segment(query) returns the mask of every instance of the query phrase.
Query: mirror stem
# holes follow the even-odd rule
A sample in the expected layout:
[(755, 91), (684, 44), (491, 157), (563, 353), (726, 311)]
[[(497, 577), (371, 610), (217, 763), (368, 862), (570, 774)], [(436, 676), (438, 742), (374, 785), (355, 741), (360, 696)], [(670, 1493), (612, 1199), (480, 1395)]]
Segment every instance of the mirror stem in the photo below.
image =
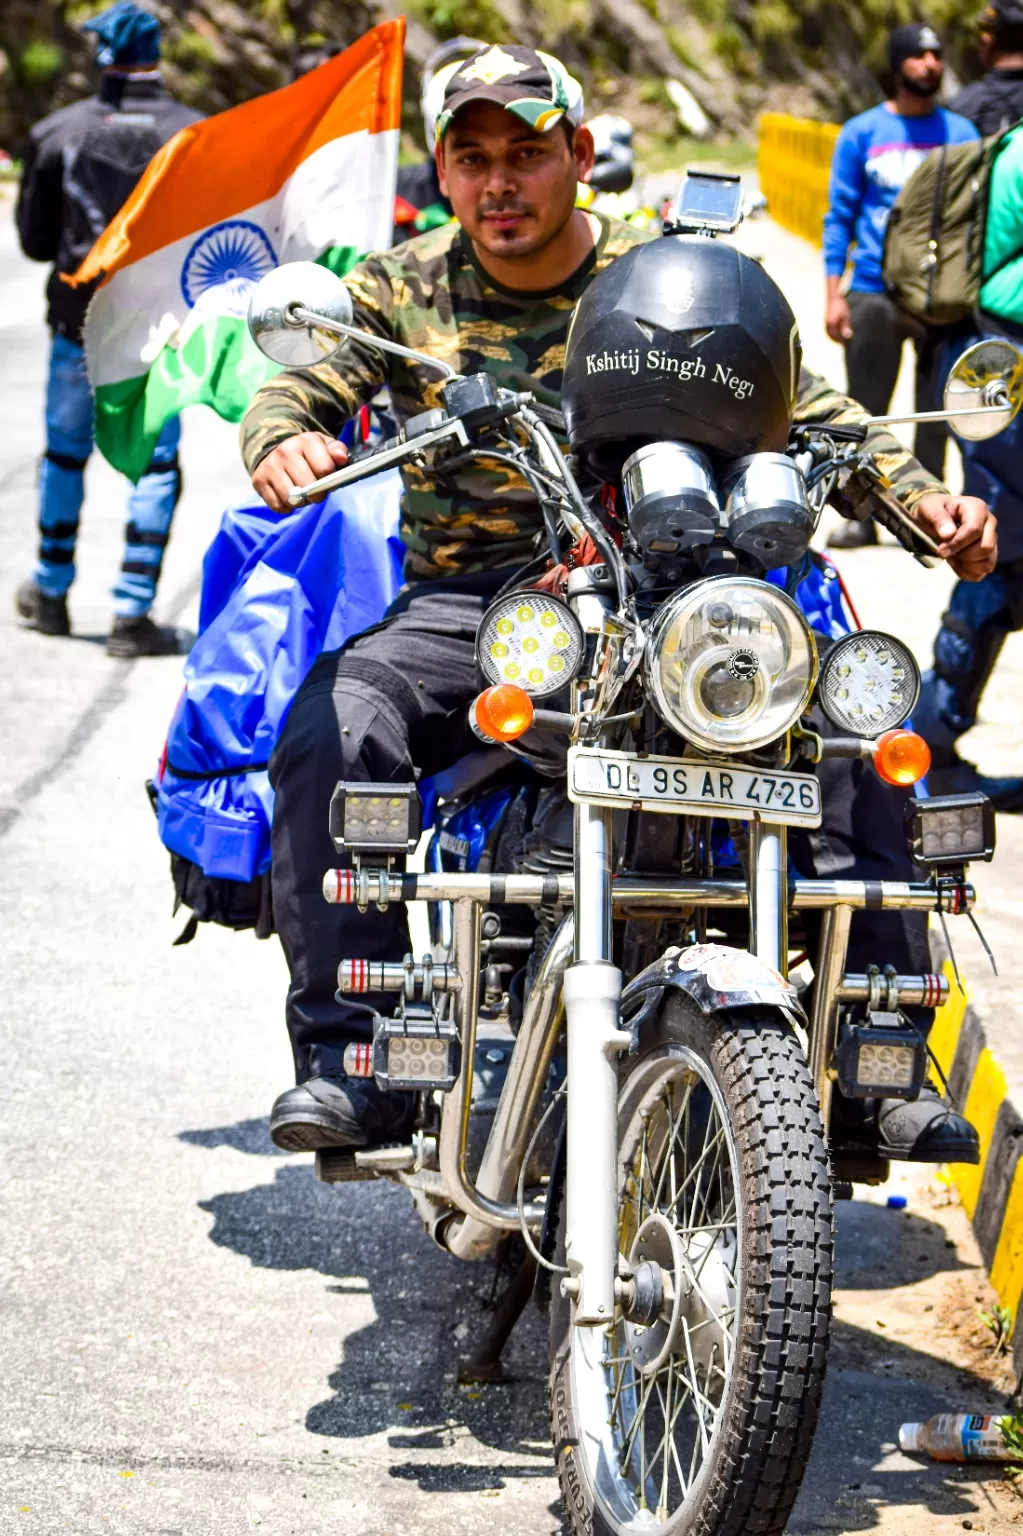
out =
[(297, 328), (307, 326), (358, 341), (376, 350), (395, 355), (433, 367), (450, 379), (459, 377), (458, 371), (442, 360), (406, 347), (363, 330), (328, 319), (298, 304), (293, 304), (287, 307), (286, 316), (287, 322)]
[(1009, 405), (992, 404), (985, 406), (960, 409), (873, 416), (864, 425), (871, 426), (885, 426), (894, 424), (945, 421), (953, 420), (961, 417), (984, 416), (996, 414), (1004, 415)]

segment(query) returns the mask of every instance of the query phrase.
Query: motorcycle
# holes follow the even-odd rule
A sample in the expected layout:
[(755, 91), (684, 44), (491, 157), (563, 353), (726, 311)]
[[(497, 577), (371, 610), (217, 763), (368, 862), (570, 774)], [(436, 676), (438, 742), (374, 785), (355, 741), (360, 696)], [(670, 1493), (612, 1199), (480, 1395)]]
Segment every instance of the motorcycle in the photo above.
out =
[[(833, 1098), (917, 1097), (927, 1073), (927, 1046), (905, 1010), (940, 1005), (950, 988), (945, 976), (897, 974), (882, 955), (861, 974), (845, 968), (851, 918), (860, 909), (968, 913), (975, 899), (965, 866), (994, 852), (993, 812), (982, 795), (909, 799), (906, 834), (923, 878), (905, 883), (793, 878), (788, 833), (821, 825), (817, 764), (830, 756), (871, 761), (889, 785), (915, 785), (927, 770), (925, 745), (907, 728), (920, 680), (911, 652), (893, 635), (812, 627), (792, 595), (812, 574), (807, 547), (825, 504), (879, 519), (920, 560), (935, 548), (893, 499), (856, 423), (792, 426), (799, 353), (792, 312), (766, 272), (721, 239), (742, 217), (737, 178), (691, 174), (663, 237), (623, 256), (589, 286), (571, 322), (561, 412), (355, 327), (347, 289), (324, 268), (302, 262), (270, 272), (252, 292), (248, 322), (257, 345), (279, 363), (308, 367), (353, 339), (441, 372), (443, 406), (413, 416), (395, 436), (291, 497), (294, 505), (394, 465), (501, 464), (527, 481), (542, 511), (548, 547), (487, 609), (476, 640), (481, 687), (470, 714), (481, 748), (427, 784), (339, 783), (328, 811), (339, 864), (323, 876), (328, 903), (428, 902), (431, 948), (421, 959), (339, 957), (339, 994), (394, 994), (394, 1015), (376, 1017), (372, 1043), (349, 1046), (345, 1070), (417, 1096), (417, 1128), (407, 1145), (318, 1152), (317, 1175), (326, 1181), (387, 1177), (408, 1188), (433, 1238), (460, 1259), (480, 1260), (516, 1234), (529, 1250), (518, 1306), (533, 1286), (550, 1316), (550, 1430), (568, 1518), (578, 1533), (781, 1531), (805, 1471), (820, 1405), (831, 1315), (832, 1201), (888, 1173), (879, 1153), (845, 1148), (833, 1134)], [(971, 436), (1003, 430), (1023, 402), (1023, 357), (1005, 343), (980, 343), (955, 364), (941, 417)], [(795, 961), (809, 923), (820, 922), (811, 986)], [(422, 873), (407, 868), (425, 827), (433, 830)]]

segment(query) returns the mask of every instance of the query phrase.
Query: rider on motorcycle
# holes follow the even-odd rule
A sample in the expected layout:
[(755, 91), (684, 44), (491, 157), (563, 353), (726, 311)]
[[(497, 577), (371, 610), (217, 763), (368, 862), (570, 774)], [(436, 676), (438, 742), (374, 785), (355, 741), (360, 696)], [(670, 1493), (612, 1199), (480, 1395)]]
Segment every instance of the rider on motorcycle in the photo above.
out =
[[(336, 999), (336, 968), (343, 954), (393, 960), (409, 948), (404, 910), (326, 906), (320, 889), (324, 869), (337, 862), (326, 813), (337, 780), (401, 781), (448, 766), (473, 745), (466, 709), (477, 690), (473, 643), (480, 618), (499, 588), (534, 556), (543, 518), (530, 490), (505, 470), (472, 464), (437, 476), (406, 464), (403, 516), (406, 585), (380, 625), (317, 660), (296, 698), (269, 767), (276, 798), (273, 831), (274, 915), (292, 975), (286, 1010), (299, 1085), (278, 1097), (271, 1115), (272, 1139), (288, 1151), (364, 1145), (398, 1139), (409, 1130), (413, 1098), (345, 1075), (342, 1056), (348, 1042), (371, 1039), (373, 1012), (385, 999)], [(596, 273), (650, 234), (575, 207), (577, 184), (592, 167), (593, 140), (581, 121), (582, 90), (555, 59), (524, 46), (483, 48), (448, 79), (437, 127), (437, 173), (458, 220), (384, 255), (370, 256), (348, 276), (358, 325), (472, 372), (486, 370), (498, 384), (558, 404), (568, 327), (576, 302)], [(440, 375), (417, 362), (393, 361), (354, 341), (328, 363), (281, 372), (259, 391), (242, 424), (243, 454), (255, 488), (273, 510), (287, 513), (289, 489), (308, 484), (347, 461), (337, 436), (344, 422), (386, 382), (399, 420), (439, 404)], [(825, 824), (792, 848), (802, 874), (911, 879), (901, 826), (902, 798), (861, 763), (833, 760), (822, 764)], [(867, 439), (906, 510), (940, 542), (940, 552), (964, 579), (980, 579), (995, 562), (994, 522), (983, 501), (950, 495), (888, 433), (873, 428)], [(925, 1089), (918, 1101), (881, 1100), (874, 1133), (896, 1156), (953, 1161), (977, 1144), (972, 1126)], [(857, 912), (849, 960), (878, 953), (905, 972), (929, 971), (925, 914)], [(804, 370), (797, 415), (800, 420), (864, 420), (862, 409)]]

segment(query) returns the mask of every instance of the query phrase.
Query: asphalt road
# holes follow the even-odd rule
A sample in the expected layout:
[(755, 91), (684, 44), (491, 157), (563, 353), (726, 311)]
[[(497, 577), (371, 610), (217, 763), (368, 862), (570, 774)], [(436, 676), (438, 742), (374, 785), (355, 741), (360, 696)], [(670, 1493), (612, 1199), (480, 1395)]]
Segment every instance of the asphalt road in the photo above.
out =
[[(167, 864), (142, 787), (156, 760), (180, 683), (180, 661), (111, 662), (103, 652), (126, 486), (98, 460), (90, 468), (71, 641), (52, 641), (17, 627), (12, 591), (30, 568), (46, 336), (41, 321), (41, 278), (14, 251), (7, 204), (0, 204), (0, 1043), (5, 1101), (0, 1120), (0, 1531), (209, 1536), (253, 1530), (314, 1536), (552, 1535), (563, 1528), (547, 1438), (543, 1325), (531, 1311), (512, 1341), (508, 1386), (459, 1388), (455, 1365), (485, 1325), (489, 1271), (461, 1266), (428, 1243), (401, 1192), (386, 1186), (317, 1187), (308, 1159), (275, 1154), (266, 1136), (266, 1110), (291, 1073), (281, 1014), (285, 970), (276, 945), (213, 929), (175, 950)], [(947, 1407), (997, 1405), (1005, 1371), (974, 1314), (988, 1295), (962, 1214), (937, 1185), (910, 1180), (908, 1214), (887, 1210), (879, 1192), (840, 1211), (841, 1315), (815, 1458), (791, 1530), (911, 1533), (1011, 1529), (1020, 1506), (999, 1480), (912, 1462), (892, 1447), (899, 1422)], [(162, 620), (194, 624), (200, 558), (222, 507), (243, 490), (233, 428), (193, 411), (184, 425), (185, 488), (157, 610)]]

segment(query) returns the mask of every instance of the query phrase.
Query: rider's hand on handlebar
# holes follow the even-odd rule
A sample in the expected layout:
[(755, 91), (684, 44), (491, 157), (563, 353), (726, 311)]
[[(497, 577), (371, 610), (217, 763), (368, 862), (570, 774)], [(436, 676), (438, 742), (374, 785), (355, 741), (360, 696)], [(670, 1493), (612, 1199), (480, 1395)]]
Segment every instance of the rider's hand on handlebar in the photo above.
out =
[[(252, 476), (253, 487), (271, 509), (279, 514), (295, 511), (288, 499), (291, 489), (304, 487), (348, 463), (348, 451), (342, 443), (324, 433), (311, 431), (296, 434), (282, 442), (260, 462)], [(310, 499), (321, 502), (326, 492)]]
[(935, 493), (920, 498), (913, 510), (912, 516), (939, 544), (938, 555), (947, 561), (958, 576), (967, 581), (978, 581), (993, 570), (997, 561), (997, 520), (984, 501), (975, 497)]

